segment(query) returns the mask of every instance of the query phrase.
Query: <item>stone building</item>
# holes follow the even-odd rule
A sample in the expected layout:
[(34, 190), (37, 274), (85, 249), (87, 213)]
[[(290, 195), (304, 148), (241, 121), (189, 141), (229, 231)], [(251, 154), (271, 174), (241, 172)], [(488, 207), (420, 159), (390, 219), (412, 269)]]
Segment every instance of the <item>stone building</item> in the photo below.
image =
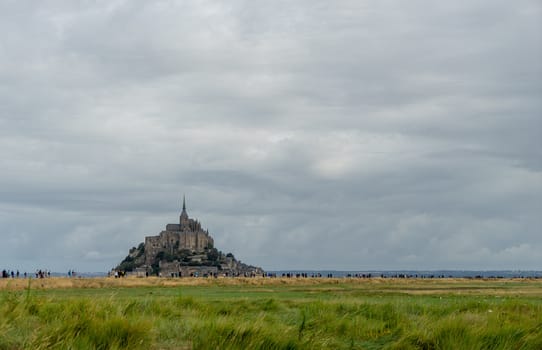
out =
[(207, 230), (203, 230), (201, 225), (197, 220), (189, 218), (186, 209), (186, 202), (183, 197), (183, 205), (178, 224), (167, 224), (164, 230), (155, 236), (147, 236), (144, 243), (130, 249), (129, 254), (114, 270), (126, 272), (127, 274), (140, 277), (152, 275), (160, 275), (166, 277), (204, 276), (215, 276), (219, 275), (230, 276), (244, 276), (260, 275), (264, 272), (261, 268), (245, 264), (236, 260), (232, 253), (224, 254), (215, 248), (213, 239)]
[(182, 250), (187, 250), (193, 253), (202, 253), (207, 249), (214, 248), (214, 241), (209, 232), (202, 229), (200, 223), (196, 220), (189, 218), (186, 209), (186, 204), (184, 196), (183, 198), (183, 205), (180, 217), (179, 224), (167, 224), (165, 230), (160, 232), (158, 236), (149, 236), (145, 237), (145, 265), (151, 265), (156, 256), (162, 252), (163, 255), (168, 254), (172, 256), (179, 254)]

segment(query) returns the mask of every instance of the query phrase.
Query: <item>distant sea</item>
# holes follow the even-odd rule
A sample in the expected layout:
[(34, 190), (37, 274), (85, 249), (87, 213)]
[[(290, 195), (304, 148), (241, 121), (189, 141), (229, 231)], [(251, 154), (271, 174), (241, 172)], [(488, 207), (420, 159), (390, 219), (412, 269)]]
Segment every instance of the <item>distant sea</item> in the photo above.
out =
[[(297, 275), (305, 274), (309, 277), (319, 275), (323, 277), (331, 276), (340, 278), (360, 276), (383, 277), (391, 278), (392, 277), (436, 278), (440, 277), (457, 278), (542, 278), (542, 271), (505, 270), (414, 270), (357, 270), (353, 271), (335, 270), (277, 270), (273, 271), (267, 271), (265, 273), (274, 274), (278, 277), (289, 274), (294, 277)], [(87, 278), (98, 277), (105, 277), (109, 275), (104, 272), (81, 272), (76, 275)], [(58, 277), (67, 276), (67, 273), (52, 273), (52, 276)]]
[(486, 271), (480, 270), (366, 270), (354, 271), (332, 270), (278, 270), (276, 271), (265, 271), (268, 273), (272, 273), (278, 276), (289, 274), (295, 276), (304, 273), (309, 276), (318, 275), (325, 277), (329, 275), (336, 277), (352, 277), (357, 276), (386, 277), (400, 277), (435, 278), (439, 277), (458, 278), (542, 278), (542, 271), (498, 270), (490, 270)]

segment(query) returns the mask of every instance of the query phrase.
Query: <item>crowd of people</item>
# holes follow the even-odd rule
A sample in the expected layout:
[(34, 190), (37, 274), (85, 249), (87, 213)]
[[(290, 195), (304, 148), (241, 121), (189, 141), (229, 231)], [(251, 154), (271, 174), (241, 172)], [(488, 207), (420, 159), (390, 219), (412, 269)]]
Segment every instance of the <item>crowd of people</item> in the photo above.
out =
[[(6, 269), (2, 270), (2, 278), (19, 278), (21, 275), (18, 269), (16, 272), (12, 270), (4, 270)], [(24, 277), (28, 276), (27, 275), (26, 271), (24, 274)]]
[[(31, 274), (30, 274), (26, 272), (22, 273), (21, 274), (19, 270), (8, 270), (4, 269), (3, 271), (2, 269), (2, 278), (26, 278), (31, 277)], [(46, 278), (51, 277), (51, 272), (47, 270), (43, 270), (39, 269), (35, 271), (35, 278)]]
[[(4, 278), (30, 278), (34, 276), (36, 279), (40, 278), (50, 278), (51, 276), (51, 271), (46, 269), (37, 269), (33, 275), (26, 272), (22, 273), (21, 274), (19, 270), (14, 270), (4, 269), (3, 268), (1, 277)], [(69, 276), (67, 277), (76, 277), (77, 275), (75, 271), (73, 270), (69, 270), (67, 275)]]
[[(480, 275), (472, 276), (457, 276), (438, 274), (382, 274), (358, 273), (334, 276), (332, 273), (321, 274), (323, 273), (289, 272), (280, 273), (268, 272), (260, 274), (246, 272), (244, 273), (238, 273), (230, 274), (226, 273), (220, 274), (221, 277), (260, 277), (275, 278), (279, 277), (286, 278), (331, 278), (335, 277), (358, 278), (371, 278), (375, 277), (386, 278), (415, 279), (431, 279), (461, 277), (472, 279), (493, 278), (495, 279), (510, 278), (510, 276), (501, 276), (497, 275), (485, 276)], [(51, 271), (46, 269), (37, 269), (33, 275), (26, 272), (22, 273), (18, 270), (2, 269), (1, 278), (47, 278), (51, 278)], [(191, 273), (190, 275), (184, 276), (180, 273), (170, 275), (173, 277), (219, 277), (218, 273), (207, 273), (200, 275), (197, 273)], [(107, 275), (110, 277), (120, 278), (128, 275), (123, 271), (117, 271), (113, 270)], [(516, 278), (526, 278), (541, 279), (542, 276), (526, 276), (519, 274), (511, 277)], [(74, 270), (70, 270), (66, 273), (69, 278), (80, 277)], [(149, 277), (149, 273), (145, 273), (146, 277)], [(161, 273), (157, 276), (162, 277)]]

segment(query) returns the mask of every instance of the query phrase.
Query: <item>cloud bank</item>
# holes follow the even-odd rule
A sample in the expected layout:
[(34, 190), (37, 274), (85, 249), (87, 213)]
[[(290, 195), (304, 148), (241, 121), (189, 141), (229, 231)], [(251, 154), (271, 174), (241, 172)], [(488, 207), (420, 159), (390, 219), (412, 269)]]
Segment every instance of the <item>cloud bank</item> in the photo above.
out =
[(265, 269), (541, 269), (542, 154), (542, 5), (534, 0), (516, 2), (476, 0), (449, 3), (380, 1), (217, 2), (119, 1), (21, 3), (9, 0), (0, 5), (0, 264), (5, 268), (105, 271), (117, 264), (131, 248), (178, 218), (183, 193), (187, 195), (188, 212), (210, 230), (218, 248)]

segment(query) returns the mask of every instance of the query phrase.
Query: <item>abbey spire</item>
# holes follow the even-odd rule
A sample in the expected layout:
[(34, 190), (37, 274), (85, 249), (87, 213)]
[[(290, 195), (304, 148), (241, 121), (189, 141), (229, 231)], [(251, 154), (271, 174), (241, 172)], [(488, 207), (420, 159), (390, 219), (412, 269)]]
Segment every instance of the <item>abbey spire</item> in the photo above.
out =
[(182, 212), (180, 216), (180, 222), (181, 224), (188, 221), (188, 215), (186, 211), (186, 206), (185, 197), (183, 194), (183, 203)]

